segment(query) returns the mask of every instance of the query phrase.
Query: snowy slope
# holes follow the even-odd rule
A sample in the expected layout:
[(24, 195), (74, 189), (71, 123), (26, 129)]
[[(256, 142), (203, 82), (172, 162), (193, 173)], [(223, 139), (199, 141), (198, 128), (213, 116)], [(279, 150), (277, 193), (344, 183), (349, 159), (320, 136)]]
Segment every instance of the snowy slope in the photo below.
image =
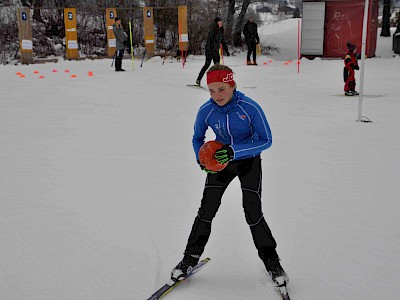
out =
[[(0, 66), (0, 299), (60, 300), (145, 299), (168, 278), (170, 270), (180, 260), (201, 198), (205, 175), (196, 164), (191, 144), (194, 118), (200, 105), (209, 98), (207, 92), (186, 87), (186, 83), (193, 83), (203, 63), (203, 57), (191, 57), (184, 68), (177, 62), (162, 64), (159, 59), (148, 60), (141, 69), (137, 60), (133, 72), (129, 60), (124, 61), (125, 73), (116, 73), (110, 68), (111, 60), (70, 62), (25, 66)], [(239, 89), (260, 103), (270, 123), (274, 138), (273, 146), (263, 154), (263, 208), (268, 222), (278, 242), (278, 251), (291, 280), (289, 289), (293, 300), (353, 300), (398, 299), (396, 286), (400, 273), (400, 222), (398, 217), (400, 193), (398, 187), (400, 160), (398, 81), (400, 58), (391, 56), (387, 41), (380, 38), (378, 48), (381, 58), (367, 59), (364, 93), (378, 97), (364, 99), (363, 112), (373, 123), (356, 123), (358, 99), (342, 97), (342, 60), (302, 60), (300, 75), (295, 64), (283, 65), (284, 57), (260, 57), (260, 67), (243, 67), (245, 55), (225, 58), (225, 64), (233, 66)], [(209, 265), (164, 299), (280, 299), (269, 286), (243, 214), (239, 184), (236, 179), (228, 189), (213, 225), (213, 232), (204, 255), (213, 258)], [(283, 31), (297, 37), (297, 23), (293, 22), (292, 31), (284, 25)], [(18, 71), (26, 74), (26, 79), (15, 76)], [(46, 77), (40, 80), (33, 70)], [(86, 76), (91, 70), (95, 77)]]

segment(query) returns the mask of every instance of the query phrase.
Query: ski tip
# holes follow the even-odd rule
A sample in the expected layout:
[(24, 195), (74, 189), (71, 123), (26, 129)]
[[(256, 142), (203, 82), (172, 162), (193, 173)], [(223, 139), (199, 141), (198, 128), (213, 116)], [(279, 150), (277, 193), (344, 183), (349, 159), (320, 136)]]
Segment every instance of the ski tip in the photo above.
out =
[(187, 84), (188, 87), (199, 88), (200, 89), (207, 90), (207, 88), (203, 86), (195, 84)]

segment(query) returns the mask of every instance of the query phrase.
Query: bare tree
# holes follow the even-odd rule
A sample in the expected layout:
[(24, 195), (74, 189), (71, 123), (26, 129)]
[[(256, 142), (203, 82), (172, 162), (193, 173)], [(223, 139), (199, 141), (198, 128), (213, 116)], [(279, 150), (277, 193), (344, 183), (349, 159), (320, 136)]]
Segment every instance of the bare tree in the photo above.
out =
[(389, 0), (384, 0), (383, 3), (383, 11), (382, 24), (382, 28), (380, 36), (387, 37), (391, 36), (390, 35), (390, 9), (391, 1)]
[(242, 6), (239, 16), (237, 20), (234, 32), (234, 46), (241, 46), (242, 44), (242, 42), (241, 35), (244, 23), (244, 19), (249, 5), (251, 1), (252, 0), (244, 0)]
[(233, 39), (232, 38), (233, 26), (235, 10), (235, 0), (229, 0), (228, 7), (228, 12), (226, 20), (225, 33), (226, 41), (228, 44), (232, 44)]

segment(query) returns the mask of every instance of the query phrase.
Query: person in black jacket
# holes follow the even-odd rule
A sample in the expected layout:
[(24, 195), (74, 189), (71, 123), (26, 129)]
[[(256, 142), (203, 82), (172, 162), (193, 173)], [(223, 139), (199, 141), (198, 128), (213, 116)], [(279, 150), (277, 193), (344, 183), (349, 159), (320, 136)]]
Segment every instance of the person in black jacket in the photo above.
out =
[(223, 24), (221, 18), (217, 17), (214, 21), (210, 29), (207, 41), (205, 48), (206, 61), (199, 74), (196, 81), (196, 85), (200, 85), (201, 80), (209, 67), (212, 60), (217, 65), (220, 61), (220, 55), (219, 51), (221, 46), (221, 44), (227, 56), (230, 56), (227, 45), (225, 41), (224, 34), (224, 29)]
[[(254, 21), (254, 17), (250, 17), (244, 27), (243, 32), (248, 49), (247, 56), (247, 65), (257, 65), (256, 60), (256, 45), (259, 44), (260, 40), (257, 31), (257, 25)], [(252, 53), (253, 55), (253, 61), (252, 63), (250, 59)]]
[(128, 36), (127, 35), (124, 31), (121, 23), (121, 19), (118, 17), (115, 18), (115, 23), (113, 26), (113, 31), (116, 38), (116, 43), (115, 64), (115, 71), (119, 72), (120, 71), (125, 71), (122, 67), (122, 58), (123, 60), (125, 46), (128, 40)]

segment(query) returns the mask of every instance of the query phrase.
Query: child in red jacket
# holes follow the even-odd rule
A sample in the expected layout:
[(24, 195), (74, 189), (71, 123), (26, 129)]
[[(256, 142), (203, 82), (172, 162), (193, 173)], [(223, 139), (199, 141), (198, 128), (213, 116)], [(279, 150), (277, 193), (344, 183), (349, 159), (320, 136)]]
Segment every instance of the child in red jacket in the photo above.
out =
[(347, 43), (348, 51), (348, 52), (345, 57), (344, 62), (345, 66), (344, 67), (344, 83), (345, 81), (344, 91), (346, 96), (350, 96), (359, 95), (359, 93), (355, 91), (356, 82), (355, 79), (355, 70), (359, 70), (359, 68), (356, 53), (355, 53), (357, 48), (355, 44), (349, 42)]

